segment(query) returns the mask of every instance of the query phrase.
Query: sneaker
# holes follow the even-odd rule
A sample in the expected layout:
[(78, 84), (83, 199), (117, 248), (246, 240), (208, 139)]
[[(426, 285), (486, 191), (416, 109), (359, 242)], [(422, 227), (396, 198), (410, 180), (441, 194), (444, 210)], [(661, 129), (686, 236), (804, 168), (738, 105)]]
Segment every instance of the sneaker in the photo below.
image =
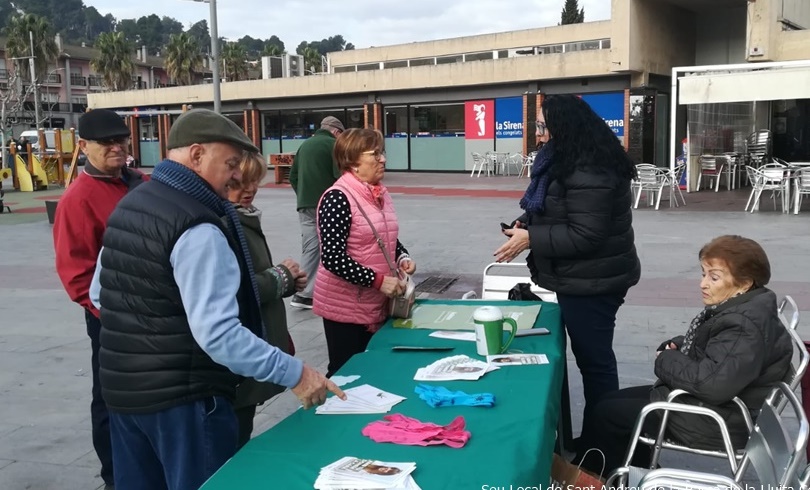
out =
[(296, 294), (292, 297), (290, 305), (294, 307), (306, 309), (312, 309), (312, 298), (307, 298)]

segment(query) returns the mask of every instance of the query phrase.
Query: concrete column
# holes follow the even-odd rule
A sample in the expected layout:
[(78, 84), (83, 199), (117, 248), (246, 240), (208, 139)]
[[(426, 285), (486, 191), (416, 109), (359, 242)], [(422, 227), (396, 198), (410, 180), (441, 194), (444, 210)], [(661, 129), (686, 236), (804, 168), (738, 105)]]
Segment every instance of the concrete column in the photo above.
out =
[(68, 116), (66, 122), (68, 128), (77, 128), (77, 121), (72, 109), (72, 88), (70, 78), (71, 73), (70, 68), (70, 56), (65, 56), (65, 69), (63, 78), (65, 86), (66, 101), (68, 105)]

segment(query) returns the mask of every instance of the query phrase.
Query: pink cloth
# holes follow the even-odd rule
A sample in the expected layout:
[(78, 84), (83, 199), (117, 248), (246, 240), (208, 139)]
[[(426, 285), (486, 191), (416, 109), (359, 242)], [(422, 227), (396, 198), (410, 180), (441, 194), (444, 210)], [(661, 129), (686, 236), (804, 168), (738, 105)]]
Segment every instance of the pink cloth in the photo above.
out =
[[(389, 266), (367, 220), (357, 207), (362, 206), (383, 241), (392, 261), (396, 261), (396, 249), (399, 227), (392, 201), (385, 187), (381, 185), (373, 186), (359, 180), (350, 172), (346, 172), (325, 194), (330, 190), (337, 189), (345, 194), (351, 208), (351, 223), (346, 252), (349, 256), (362, 265), (370, 268), (381, 276), (391, 275)], [(320, 263), (315, 280), (313, 303), (313, 312), (317, 315), (336, 322), (366, 325), (369, 331), (376, 332), (388, 317), (388, 298), (378, 289), (354, 285), (328, 271)]]
[(464, 446), (471, 436), (470, 432), (465, 430), (465, 421), (462, 416), (456, 417), (450, 424), (443, 426), (431, 423), (427, 423), (398, 414), (384, 416), (384, 421), (376, 421), (369, 424), (362, 430), (362, 434), (377, 442), (387, 442), (404, 445), (418, 445), (423, 446), (444, 444), (454, 448), (460, 448)]

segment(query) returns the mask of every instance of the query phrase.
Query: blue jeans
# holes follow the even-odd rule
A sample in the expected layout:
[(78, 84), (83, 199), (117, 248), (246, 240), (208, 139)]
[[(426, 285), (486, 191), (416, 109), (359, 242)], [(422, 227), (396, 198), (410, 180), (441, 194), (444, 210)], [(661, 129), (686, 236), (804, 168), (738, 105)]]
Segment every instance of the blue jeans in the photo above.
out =
[(210, 397), (149, 414), (123, 414), (110, 410), (111, 430), (115, 471), (115, 486), (117, 490), (196, 490), (236, 452), (238, 431), (237, 422), (231, 403), (224, 397)]

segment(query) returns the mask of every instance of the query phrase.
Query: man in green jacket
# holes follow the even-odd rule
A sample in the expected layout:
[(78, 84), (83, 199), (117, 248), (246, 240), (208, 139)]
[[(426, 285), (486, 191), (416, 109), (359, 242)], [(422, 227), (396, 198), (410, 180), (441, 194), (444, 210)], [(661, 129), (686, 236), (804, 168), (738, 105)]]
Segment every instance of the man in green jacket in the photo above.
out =
[(341, 121), (335, 117), (329, 116), (322, 120), (321, 125), (314, 135), (302, 144), (295, 156), (289, 178), (297, 197), (297, 209), (301, 226), (302, 240), (301, 270), (306, 273), (308, 279), (306, 288), (292, 297), (291, 306), (312, 309), (312, 297), (316, 274), (320, 259), (319, 243), (316, 228), (316, 209), (321, 196), (340, 177), (340, 173), (332, 158), (335, 140), (345, 129)]

